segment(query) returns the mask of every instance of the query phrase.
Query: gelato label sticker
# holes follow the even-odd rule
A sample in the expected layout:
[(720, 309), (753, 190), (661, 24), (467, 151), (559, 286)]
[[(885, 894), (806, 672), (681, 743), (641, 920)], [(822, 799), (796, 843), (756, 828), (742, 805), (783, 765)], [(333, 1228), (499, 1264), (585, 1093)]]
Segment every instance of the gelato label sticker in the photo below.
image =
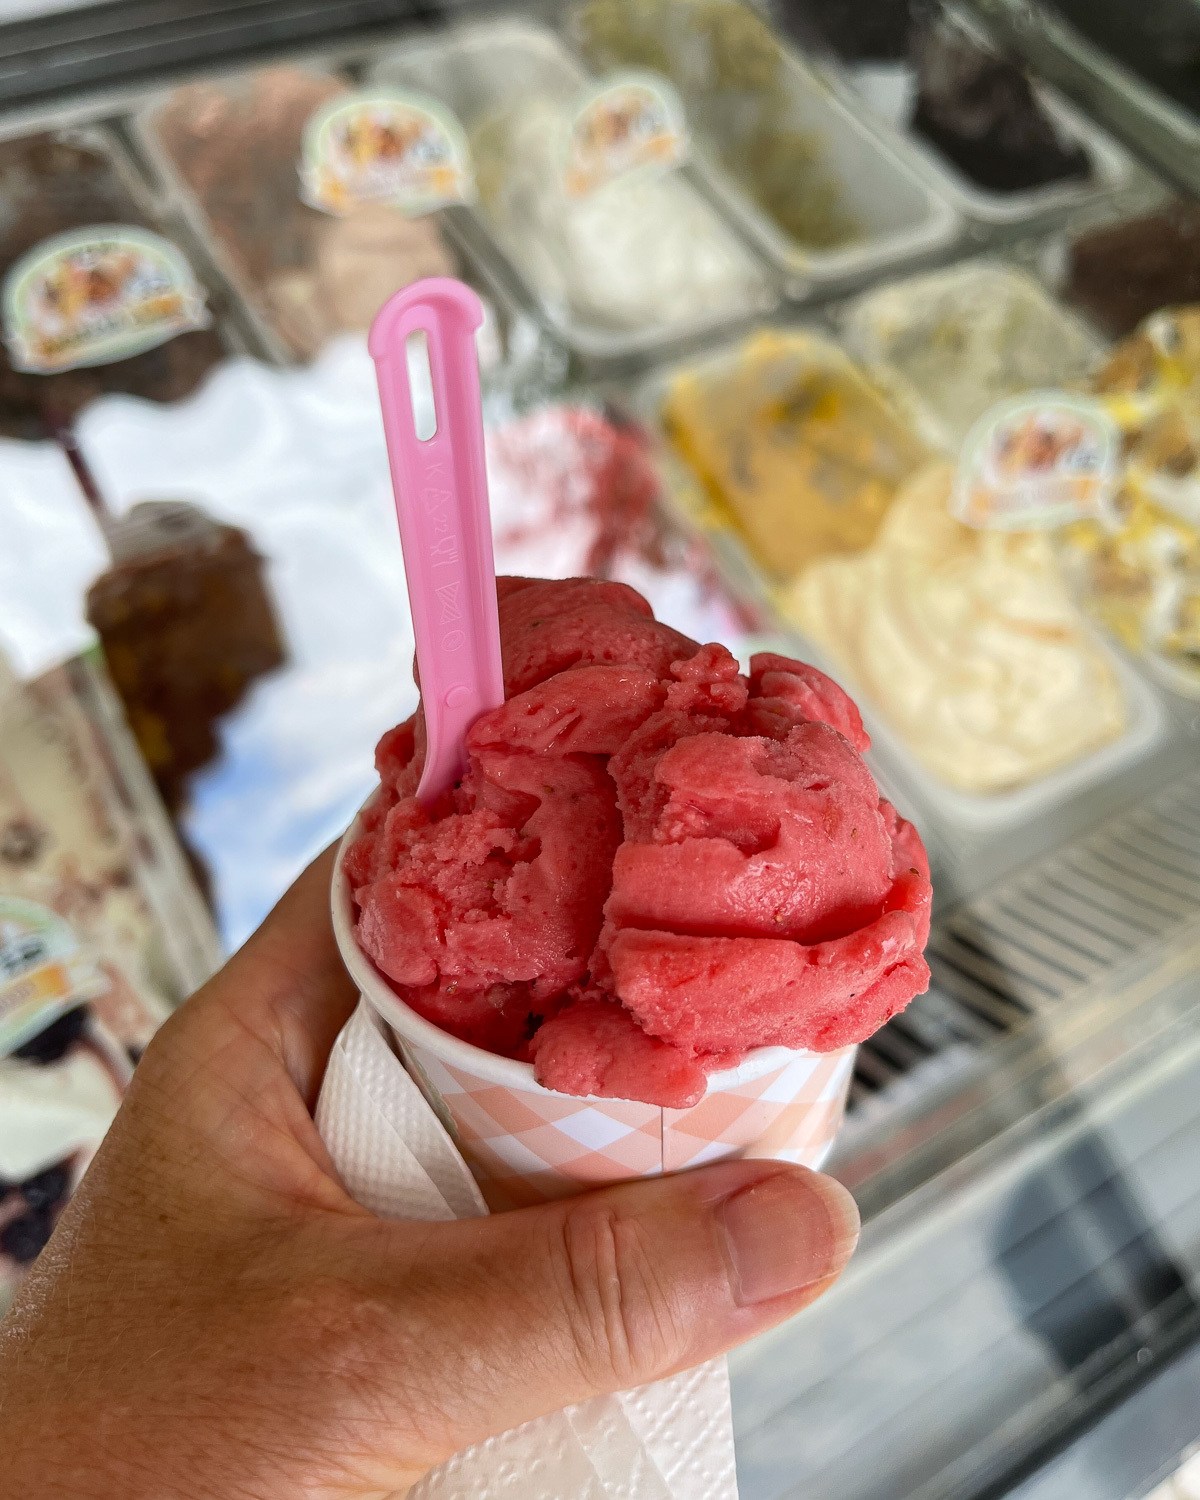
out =
[(636, 175), (658, 175), (682, 163), (689, 148), (685, 113), (679, 95), (665, 79), (651, 73), (627, 72), (612, 75), (580, 97), (568, 123), (565, 147), (565, 189), (570, 196), (583, 197), (616, 180)]
[(1004, 400), (991, 408), (976, 424), (965, 441), (950, 504), (956, 518), (973, 527), (1002, 530), (1049, 529), (1086, 517), (1106, 517), (1119, 475), (1120, 443), (1118, 427), (1100, 402), (1058, 391), (1042, 391)]
[(361, 92), (339, 97), (316, 112), (306, 124), (300, 165), (301, 195), (306, 204), (339, 217), (365, 203), (386, 203), (414, 217), (450, 204), (470, 202), (474, 195), (474, 178), (467, 136), (455, 116), (437, 101), (413, 92)]
[(130, 226), (98, 225), (60, 234), (40, 242), (9, 270), (0, 293), (6, 342), (14, 368), (43, 375), (120, 360), (161, 345), (182, 332), (204, 328), (211, 324), (203, 293), (185, 256), (169, 241), (150, 231)]
[(96, 998), (107, 986), (99, 970), (81, 955), (75, 936), (68, 924), (58, 915), (36, 903), (0, 896), (0, 1058), (15, 1050), (75, 1005)]

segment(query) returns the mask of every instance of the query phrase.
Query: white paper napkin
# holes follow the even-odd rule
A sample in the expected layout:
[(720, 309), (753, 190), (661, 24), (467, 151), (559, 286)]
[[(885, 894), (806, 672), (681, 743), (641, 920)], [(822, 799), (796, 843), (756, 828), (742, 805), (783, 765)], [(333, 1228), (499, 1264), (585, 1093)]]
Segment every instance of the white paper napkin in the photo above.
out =
[[(459, 1453), (420, 1482), (412, 1492), (413, 1500), (737, 1500), (727, 1371), (722, 1359), (677, 1376), (613, 1397), (603, 1397), (532, 1422)], [(444, 1219), (485, 1214), (488, 1210), (460, 1154), (391, 1048), (373, 1010), (362, 1000), (334, 1047), (316, 1111), (317, 1124), (346, 1187), (359, 1203), (382, 1217)]]

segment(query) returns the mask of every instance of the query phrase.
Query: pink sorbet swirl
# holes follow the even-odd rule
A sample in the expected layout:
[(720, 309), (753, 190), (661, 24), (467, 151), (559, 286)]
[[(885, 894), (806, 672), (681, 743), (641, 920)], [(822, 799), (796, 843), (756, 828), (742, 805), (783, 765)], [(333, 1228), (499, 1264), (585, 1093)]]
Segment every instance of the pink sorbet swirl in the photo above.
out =
[(344, 862), (356, 905), (358, 942), (404, 1001), (436, 1025), (481, 1048), (533, 1063), (539, 1082), (564, 1093), (628, 1098), (679, 1109), (699, 1101), (709, 1072), (762, 1045), (828, 1051), (864, 1040), (926, 988), (931, 889), (927, 856), (917, 832), (882, 798), (861, 756), (870, 744), (852, 700), (817, 669), (778, 655), (755, 656), (748, 679), (722, 645), (700, 646), (659, 622), (637, 592), (616, 582), (501, 579), (499, 589), (507, 702), (472, 726), (463, 782), (428, 809), (414, 800), (423, 755), (420, 713), (383, 737), (376, 755), (382, 785)]

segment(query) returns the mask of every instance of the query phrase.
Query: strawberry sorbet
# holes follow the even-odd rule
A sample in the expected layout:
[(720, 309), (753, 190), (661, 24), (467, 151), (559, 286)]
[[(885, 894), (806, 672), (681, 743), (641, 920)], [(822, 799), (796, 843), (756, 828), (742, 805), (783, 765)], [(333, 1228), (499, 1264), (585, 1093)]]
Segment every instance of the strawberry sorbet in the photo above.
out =
[(405, 1002), (444, 1030), (486, 1049), (532, 1062), (539, 1081), (553, 1089), (686, 1108), (704, 1093), (707, 1073), (762, 1045), (829, 1051), (866, 1038), (925, 988), (931, 888), (926, 854), (916, 830), (883, 801), (861, 757), (869, 742), (855, 706), (832, 681), (810, 666), (779, 656), (757, 655), (747, 678), (723, 646), (697, 644), (655, 620), (644, 599), (624, 584), (501, 579), (499, 589), (507, 702), (475, 723), (468, 738), (469, 766), (460, 784), (429, 808), (415, 802), (424, 729), (419, 715), (384, 736), (376, 756), (382, 786), (344, 863), (356, 902), (358, 941)]

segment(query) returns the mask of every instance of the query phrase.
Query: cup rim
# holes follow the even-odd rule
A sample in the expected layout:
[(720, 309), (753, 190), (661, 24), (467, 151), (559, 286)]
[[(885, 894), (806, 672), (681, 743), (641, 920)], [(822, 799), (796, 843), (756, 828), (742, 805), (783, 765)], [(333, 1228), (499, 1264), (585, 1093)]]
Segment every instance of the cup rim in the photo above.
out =
[[(564, 1098), (587, 1097), (606, 1103), (635, 1103), (644, 1101), (615, 1100), (607, 1096), (566, 1096), (537, 1082), (532, 1064), (494, 1054), (454, 1036), (426, 1019), (404, 1002), (356, 942), (352, 897), (343, 872), (343, 862), (350, 845), (360, 835), (362, 818), (378, 794), (373, 792), (353, 819), (339, 843), (333, 871), (331, 897), (333, 929), (343, 963), (365, 999), (408, 1044), (427, 1049), (445, 1063), (516, 1089)], [(776, 1068), (799, 1059), (831, 1058), (854, 1048), (845, 1048), (826, 1053), (776, 1046), (750, 1049), (740, 1064), (708, 1074), (704, 1098), (749, 1082)]]

